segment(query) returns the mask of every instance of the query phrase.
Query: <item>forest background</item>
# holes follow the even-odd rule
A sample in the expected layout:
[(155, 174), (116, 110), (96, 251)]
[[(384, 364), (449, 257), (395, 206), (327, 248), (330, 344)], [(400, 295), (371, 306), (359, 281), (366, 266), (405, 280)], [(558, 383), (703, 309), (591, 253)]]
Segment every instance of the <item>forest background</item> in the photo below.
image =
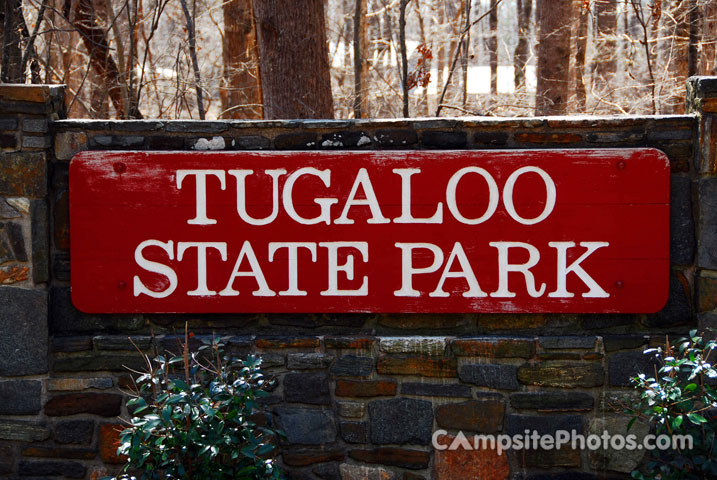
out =
[(381, 118), (472, 115), (515, 116), (582, 114), (668, 114), (684, 112), (685, 79), (691, 75), (716, 75), (717, 0), (70, 0), (3, 0), (5, 5), (0, 23), (2, 38), (1, 80), (5, 83), (66, 83), (67, 112), (70, 118), (243, 118)]

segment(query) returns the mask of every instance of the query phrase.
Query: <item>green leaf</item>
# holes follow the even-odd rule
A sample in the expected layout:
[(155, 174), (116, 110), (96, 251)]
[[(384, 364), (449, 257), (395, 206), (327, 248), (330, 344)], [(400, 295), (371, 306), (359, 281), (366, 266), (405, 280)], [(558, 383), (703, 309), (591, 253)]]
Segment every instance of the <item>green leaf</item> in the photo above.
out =
[(690, 421), (695, 424), (699, 424), (706, 423), (707, 419), (700, 415), (696, 413), (689, 413), (687, 416)]

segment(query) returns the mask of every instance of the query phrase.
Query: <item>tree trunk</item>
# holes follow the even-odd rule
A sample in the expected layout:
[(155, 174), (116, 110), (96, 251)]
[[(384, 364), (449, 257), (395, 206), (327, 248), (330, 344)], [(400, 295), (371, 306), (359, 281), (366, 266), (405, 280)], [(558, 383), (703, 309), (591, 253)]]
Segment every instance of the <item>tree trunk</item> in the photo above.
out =
[(671, 15), (664, 15), (665, 21), (666, 34), (670, 36), (664, 52), (667, 57), (668, 63), (667, 67), (669, 75), (665, 82), (664, 89), (665, 99), (663, 103), (662, 113), (673, 114), (679, 114), (684, 113), (684, 87), (689, 71), (690, 6), (692, 5), (692, 0), (671, 0)]
[(464, 22), (464, 26), (463, 31), (466, 31), (463, 41), (460, 48), (462, 53), (461, 61), (462, 73), (462, 80), (461, 84), (462, 88), (462, 106), (465, 110), (467, 106), (468, 90), (468, 61), (470, 45), (470, 32), (469, 28), (471, 20), (471, 16), (472, 0), (463, 0), (464, 2), (463, 8)]
[(355, 8), (353, 20), (354, 73), (354, 118), (358, 119), (363, 118), (364, 114), (369, 111), (365, 96), (366, 90), (366, 77), (368, 50), (368, 43), (367, 0), (355, 0)]
[(399, 33), (399, 45), (401, 61), (401, 73), (400, 77), (402, 89), (402, 112), (403, 118), (409, 118), (409, 99), (408, 76), (407, 45), (406, 47), (406, 21), (405, 17), (408, 0), (400, 0)]
[(595, 4), (596, 27), (595, 38), (595, 42), (596, 54), (593, 61), (593, 70), (594, 74), (593, 81), (597, 90), (604, 90), (605, 86), (613, 81), (615, 75), (617, 70), (617, 23), (618, 19), (617, 14), (617, 6), (618, 0), (597, 0)]
[(498, 58), (498, 0), (490, 0), (489, 26), (490, 32), (488, 40), (489, 63), (490, 67), (490, 73), (491, 77), (490, 82), (490, 91), (491, 95), (497, 95)]
[(569, 93), (569, 80), (570, 48), (571, 0), (538, 0), (537, 6), (539, 35), (537, 52), (538, 56), (536, 103), (535, 115), (558, 115), (565, 114), (567, 110)]
[(324, 14), (324, 0), (313, 0), (284, 2), (279, 0), (258, 0), (254, 6), (255, 10), (260, 60), (260, 69), (265, 119), (312, 118), (333, 118), (333, 100), (332, 96)]
[(689, 12), (688, 16), (689, 26), (688, 66), (688, 77), (698, 74), (699, 52), (698, 54), (699, 41), (701, 34), (703, 18), (703, 13), (698, 5), (697, 0), (689, 0), (688, 4)]
[(1, 77), (2, 83), (25, 83), (25, 73), (22, 67), (22, 44), (21, 27), (24, 22), (23, 17), (21, 0), (5, 0), (4, 5), (5, 16), (4, 17)]
[(224, 23), (223, 56), (223, 80), (224, 88), (220, 90), (222, 105), (222, 118), (235, 119), (263, 119), (261, 93), (258, 68), (258, 56), (252, 7), (252, 0), (231, 0), (223, 3)]
[(529, 44), (532, 9), (532, 0), (517, 0), (518, 34), (518, 42), (515, 48), (513, 57), (514, 75), (514, 80), (515, 90), (517, 91), (525, 87), (525, 75), (527, 64), (529, 57)]
[(700, 75), (717, 75), (717, 2), (708, 2), (704, 8), (704, 25), (702, 35), (702, 53), (700, 65)]
[(586, 93), (584, 79), (585, 61), (586, 55), (588, 28), (588, 18), (589, 10), (579, 3), (577, 8), (578, 22), (575, 43), (576, 48), (575, 53), (575, 99), (577, 112), (582, 113), (586, 112)]
[(90, 57), (90, 64), (104, 81), (118, 118), (124, 118), (127, 110), (122, 93), (122, 84), (120, 74), (117, 66), (110, 54), (110, 50), (104, 28), (97, 23), (93, 4), (91, 0), (78, 0), (75, 4), (75, 27), (79, 33)]

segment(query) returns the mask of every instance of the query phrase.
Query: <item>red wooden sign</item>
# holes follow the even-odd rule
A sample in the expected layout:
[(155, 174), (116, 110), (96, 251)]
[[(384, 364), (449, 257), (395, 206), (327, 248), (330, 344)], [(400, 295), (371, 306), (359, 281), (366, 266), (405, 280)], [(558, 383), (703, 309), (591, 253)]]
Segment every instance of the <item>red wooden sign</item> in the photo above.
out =
[(70, 168), (72, 302), (81, 310), (95, 313), (166, 312), (656, 312), (665, 304), (668, 292), (669, 252), (669, 161), (663, 153), (653, 149), (602, 150), (357, 152), (84, 152), (74, 156)]

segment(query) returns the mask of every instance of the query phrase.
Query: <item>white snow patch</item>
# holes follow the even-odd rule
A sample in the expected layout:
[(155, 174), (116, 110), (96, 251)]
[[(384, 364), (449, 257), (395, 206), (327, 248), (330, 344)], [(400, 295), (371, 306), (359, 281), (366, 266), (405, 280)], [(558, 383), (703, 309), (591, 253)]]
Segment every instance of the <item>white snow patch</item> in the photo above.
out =
[(362, 135), (360, 139), (358, 140), (357, 145), (358, 147), (371, 143), (371, 141), (369, 137)]
[(328, 139), (324, 141), (320, 144), (324, 147), (339, 147), (343, 146), (342, 142), (337, 140), (332, 140)]
[(224, 149), (226, 145), (224, 138), (219, 136), (215, 136), (210, 141), (205, 138), (201, 138), (195, 143), (194, 148), (196, 150), (220, 150)]

